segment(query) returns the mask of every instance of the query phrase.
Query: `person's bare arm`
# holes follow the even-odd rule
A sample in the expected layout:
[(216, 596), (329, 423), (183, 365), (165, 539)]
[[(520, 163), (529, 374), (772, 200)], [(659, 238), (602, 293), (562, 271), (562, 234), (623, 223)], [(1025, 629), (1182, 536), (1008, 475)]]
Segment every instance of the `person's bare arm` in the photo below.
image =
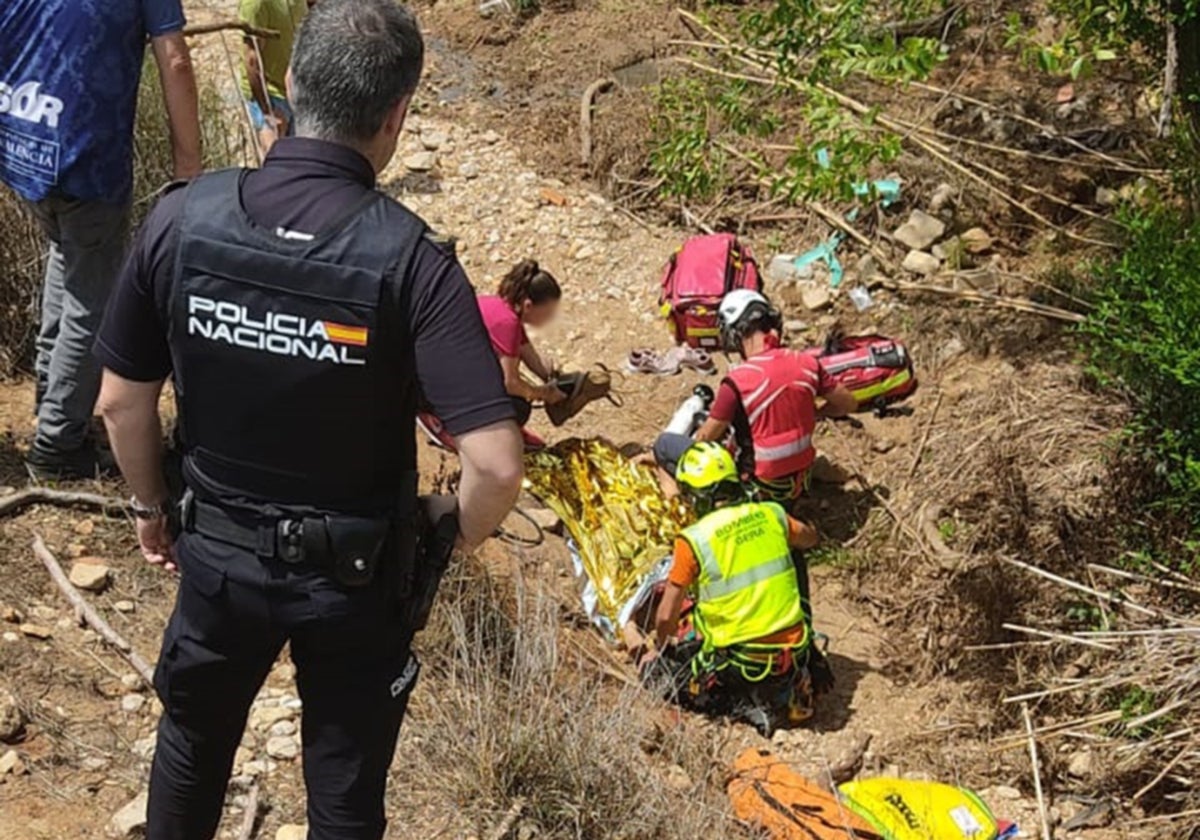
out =
[(708, 417), (694, 435), (695, 441), (720, 441), (724, 440), (730, 427), (729, 423)]
[(505, 390), (511, 395), (530, 401), (541, 400), (547, 403), (552, 404), (565, 399), (565, 395), (551, 383), (538, 386), (528, 383), (520, 374), (521, 359), (513, 356), (499, 356), (504, 378)]
[(819, 535), (815, 527), (802, 521), (789, 517), (788, 542), (791, 548), (806, 550), (816, 547), (819, 542)]
[(673, 638), (677, 631), (685, 597), (685, 589), (668, 580), (656, 616), (656, 648), (661, 649), (668, 639)]
[(462, 471), (458, 494), (460, 535), (464, 548), (469, 550), (489, 538), (512, 509), (520, 492), (523, 476), (523, 441), (517, 425), (510, 420), (486, 426), (459, 436), (456, 440)]
[[(165, 381), (142, 382), (126, 379), (105, 368), (97, 407), (105, 423), (111, 445), (119, 467), (136, 500), (144, 506), (156, 506), (168, 503), (169, 495), (162, 469), (162, 429), (157, 404)], [(172, 544), (167, 518), (163, 516), (155, 519), (138, 519), (136, 523), (139, 542), (143, 554), (149, 562), (174, 568)]]
[(247, 80), (254, 100), (260, 107), (264, 116), (268, 118), (272, 116), (271, 102), (265, 84), (265, 78), (259, 58), (259, 53), (253, 36), (248, 36), (244, 42), (244, 58)]
[(844, 417), (856, 410), (858, 406), (857, 401), (851, 392), (843, 386), (839, 386), (822, 395), (826, 401), (818, 410), (818, 416), (831, 419)]
[(521, 346), (520, 359), (530, 371), (542, 381), (547, 383), (552, 377), (554, 373), (530, 341)]
[(168, 117), (174, 168), (174, 178), (189, 179), (201, 174), (202, 165), (197, 88), (187, 43), (182, 33), (177, 31), (153, 38), (151, 43), (161, 80), (164, 101)]

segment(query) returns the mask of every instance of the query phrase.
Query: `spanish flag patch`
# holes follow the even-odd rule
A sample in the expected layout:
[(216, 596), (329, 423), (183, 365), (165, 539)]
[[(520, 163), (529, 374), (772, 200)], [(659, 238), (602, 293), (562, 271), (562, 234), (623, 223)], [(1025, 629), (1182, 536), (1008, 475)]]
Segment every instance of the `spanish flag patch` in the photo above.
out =
[(369, 332), (366, 327), (345, 325), (329, 321), (323, 321), (324, 326), (327, 337), (330, 342), (341, 344), (363, 347), (367, 346)]

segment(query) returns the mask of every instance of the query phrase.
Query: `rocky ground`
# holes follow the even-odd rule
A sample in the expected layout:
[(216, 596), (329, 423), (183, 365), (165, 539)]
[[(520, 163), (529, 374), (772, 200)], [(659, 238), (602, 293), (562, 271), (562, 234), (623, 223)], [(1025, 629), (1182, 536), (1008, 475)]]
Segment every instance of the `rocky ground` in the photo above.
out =
[[(863, 558), (850, 554), (859, 533), (892, 527), (885, 506), (905, 506), (925, 494), (945, 512), (938, 521), (971, 521), (954, 507), (963, 489), (937, 485), (936, 463), (959, 460), (962, 474), (970, 474), (979, 458), (956, 432), (975, 430), (979, 439), (1002, 434), (989, 427), (981, 394), (1018, 393), (1032, 382), (1063, 382), (1077, 395), (1077, 370), (1060, 358), (1030, 360), (1031, 348), (1054, 340), (1051, 328), (989, 315), (979, 319), (928, 310), (883, 293), (864, 314), (808, 278), (773, 270), (794, 341), (816, 342), (834, 322), (895, 333), (909, 341), (921, 362), (922, 389), (912, 401), (912, 416), (864, 419), (860, 430), (822, 429), (817, 441), (831, 465), (804, 510), (830, 538), (814, 583), (818, 628), (828, 635), (838, 687), (810, 726), (775, 736), (773, 747), (812, 774), (860, 750), (865, 770), (973, 783), (1002, 816), (1017, 820), (1030, 838), (1038, 834), (1037, 806), (1028, 784), (1028, 756), (988, 750), (996, 722), (973, 685), (938, 673), (916, 680), (899, 677), (896, 627), (865, 599)], [(170, 606), (173, 583), (141, 564), (124, 520), (37, 507), (4, 522), (0, 545), (0, 740), (0, 826), (0, 840), (135, 835), (160, 704), (128, 664), (79, 623), (28, 549), (33, 533), (41, 533), (98, 610), (150, 660)], [(655, 308), (659, 268), (687, 232), (649, 224), (623, 211), (577, 176), (548, 164), (562, 153), (530, 144), (528, 130), (507, 132), (488, 101), (432, 94), (424, 96), (380, 185), (457, 241), (462, 260), (479, 291), (490, 290), (511, 264), (532, 256), (561, 280), (565, 293), (560, 319), (534, 339), (568, 368), (601, 363), (618, 370), (630, 349), (670, 345)], [(236, 838), (251, 788), (258, 787), (269, 806), (255, 837), (303, 837), (298, 725), (303, 712), (286, 658), (273, 671), (255, 704), (237, 761), (222, 837)], [(698, 380), (695, 375), (659, 377), (629, 375), (620, 386), (627, 407), (595, 404), (564, 433), (647, 444)], [(913, 272), (931, 273), (958, 248), (983, 253), (991, 247), (987, 231), (967, 231), (950, 240), (934, 196), (923, 196), (894, 221)], [(563, 633), (607, 656), (596, 636), (580, 627), (564, 544), (552, 535), (542, 548), (518, 551), (490, 545), (484, 556), (493, 567), (516, 567), (557, 594), (566, 617)], [(31, 383), (0, 385), (0, 485), (22, 486), (20, 454), (30, 437)], [(1076, 440), (1071, 461), (1041, 438), (1039, 476), (1075, 471), (1094, 478), (1097, 453), (1114, 419), (1089, 402), (1085, 414), (1104, 420)], [(470, 836), (467, 828), (415, 811), (394, 814), (393, 837)], [(749, 730), (684, 720), (701, 737), (721, 738), (725, 757), (761, 740)], [(473, 71), (451, 50), (434, 55), (433, 82), (442, 93)], [(1092, 773), (1086, 752), (1068, 744), (1057, 757), (1084, 783)], [(1077, 816), (1083, 805), (1065, 796), (1052, 800), (1057, 825)], [(1107, 827), (1103, 816), (1084, 829), (1095, 840), (1134, 835)], [(992, 419), (1001, 427), (1025, 421), (1005, 404)], [(1078, 495), (1047, 482), (1039, 489), (1049, 497)], [(535, 419), (534, 427), (553, 440), (564, 434)], [(413, 709), (418, 718), (435, 698), (418, 696)], [(399, 751), (421, 749), (407, 729)], [(444, 456), (426, 450), (423, 456), (432, 471)], [(198, 9), (200, 16), (228, 11), (225, 4)], [(939, 605), (929, 605), (928, 624), (936, 627)], [(885, 492), (867, 491), (864, 474)]]

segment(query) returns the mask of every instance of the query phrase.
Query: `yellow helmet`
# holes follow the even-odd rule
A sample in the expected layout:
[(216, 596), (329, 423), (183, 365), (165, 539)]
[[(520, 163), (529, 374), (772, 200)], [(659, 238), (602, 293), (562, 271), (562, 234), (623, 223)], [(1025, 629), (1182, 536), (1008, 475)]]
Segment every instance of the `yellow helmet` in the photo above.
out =
[(726, 448), (716, 442), (706, 441), (693, 444), (678, 461), (676, 472), (676, 481), (686, 490), (699, 493), (708, 493), (728, 482), (737, 483), (739, 479), (737, 469), (732, 456)]

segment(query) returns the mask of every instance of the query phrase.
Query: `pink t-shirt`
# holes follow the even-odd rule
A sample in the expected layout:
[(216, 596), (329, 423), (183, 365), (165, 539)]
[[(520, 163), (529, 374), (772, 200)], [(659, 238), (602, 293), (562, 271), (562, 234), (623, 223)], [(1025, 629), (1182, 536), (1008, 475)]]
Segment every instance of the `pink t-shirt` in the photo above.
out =
[(483, 320), (494, 349), (499, 356), (518, 357), (522, 347), (529, 341), (524, 327), (516, 313), (508, 303), (500, 297), (492, 295), (478, 296), (478, 303)]

